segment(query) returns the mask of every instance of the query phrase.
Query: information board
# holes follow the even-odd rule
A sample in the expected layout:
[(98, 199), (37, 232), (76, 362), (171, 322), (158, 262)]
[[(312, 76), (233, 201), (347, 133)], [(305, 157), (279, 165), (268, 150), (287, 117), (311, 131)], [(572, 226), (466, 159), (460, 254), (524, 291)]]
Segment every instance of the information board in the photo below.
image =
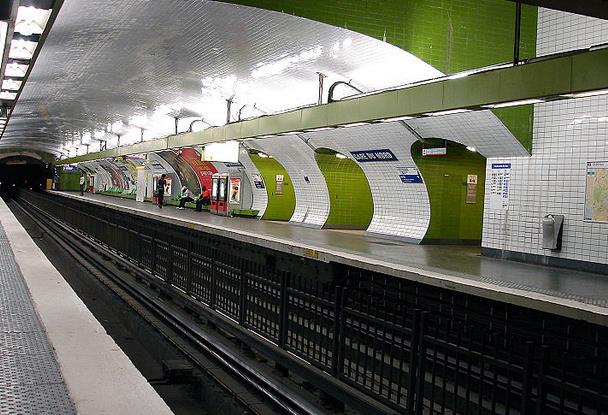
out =
[(415, 167), (399, 167), (398, 169), (399, 173), (399, 177), (402, 182), (406, 184), (415, 183), (421, 183), (423, 182), (418, 169)]
[(586, 186), (586, 190), (584, 214), (584, 219), (592, 221), (608, 222), (608, 161), (587, 162)]
[(495, 210), (508, 210), (510, 185), (511, 163), (492, 163), (490, 174), (490, 199), (489, 208)]

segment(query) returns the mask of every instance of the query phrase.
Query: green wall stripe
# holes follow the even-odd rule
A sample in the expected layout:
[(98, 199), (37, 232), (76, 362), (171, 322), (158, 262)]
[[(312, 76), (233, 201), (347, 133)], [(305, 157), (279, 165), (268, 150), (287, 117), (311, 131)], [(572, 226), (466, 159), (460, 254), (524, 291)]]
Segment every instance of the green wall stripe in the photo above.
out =
[[(263, 158), (255, 154), (250, 154), (250, 158), (263, 177), (266, 187), (268, 198), (268, 204), (262, 219), (266, 220), (287, 221), (291, 218), (295, 210), (296, 200), (293, 186), (290, 177), (284, 167), (273, 158)], [(276, 194), (276, 174), (284, 175), (284, 187), (283, 194)]]
[(373, 216), (373, 199), (368, 181), (362, 169), (352, 159), (338, 159), (334, 153), (315, 153), (315, 158), (327, 184), (330, 201), (330, 212), (324, 227), (333, 228), (367, 229)]
[[(469, 152), (464, 146), (457, 143), (447, 142), (447, 156), (429, 157), (422, 157), (422, 143), (418, 142), (411, 147), (412, 156), (421, 173), (426, 185), (430, 200), (431, 214), (430, 224), (423, 242), (453, 241), (481, 241), (483, 217), (486, 159), (477, 153)], [(477, 202), (473, 204), (466, 204), (467, 184), (467, 177), (470, 173), (478, 176), (477, 193)]]

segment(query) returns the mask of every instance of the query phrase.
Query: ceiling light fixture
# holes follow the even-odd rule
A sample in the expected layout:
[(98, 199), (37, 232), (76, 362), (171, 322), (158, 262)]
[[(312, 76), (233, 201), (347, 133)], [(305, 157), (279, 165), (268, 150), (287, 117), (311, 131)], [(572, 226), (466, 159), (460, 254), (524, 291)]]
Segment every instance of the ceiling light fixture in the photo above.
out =
[(318, 128), (306, 129), (305, 132), (312, 132), (325, 131), (334, 129), (336, 127), (320, 127)]
[(23, 59), (27, 60), (32, 59), (35, 50), (38, 42), (27, 41), (22, 39), (12, 39), (9, 55), (9, 58), (18, 59)]
[(340, 127), (345, 128), (361, 126), (369, 125), (369, 123), (365, 122), (355, 122), (353, 123), (352, 123), (340, 125)]
[(477, 152), (476, 148), (472, 146), (466, 146), (466, 149), (471, 152)]
[(0, 92), (0, 99), (5, 100), (15, 100), (17, 95), (16, 92), (6, 91), (4, 91), (4, 90)]
[(400, 117), (395, 117), (378, 120), (380, 122), (392, 122), (403, 121), (408, 120), (416, 118), (412, 116), (398, 116)]
[(18, 9), (14, 31), (25, 36), (38, 35), (42, 34), (43, 32), (51, 12), (51, 10), (42, 9), (38, 9), (34, 7), (22, 7), (24, 6), (18, 8)]
[(536, 99), (529, 99), (514, 101), (507, 102), (494, 104), (483, 105), (482, 107), (485, 108), (501, 108), (515, 106), (523, 105), (540, 103), (545, 102), (544, 100), (534, 98)]
[(26, 64), (21, 64), (13, 62), (6, 65), (5, 74), (6, 75), (4, 76), (21, 78), (25, 77), (26, 73), (27, 73), (28, 65)]
[(19, 81), (11, 79), (4, 79), (2, 83), (2, 88), (6, 90), (14, 91), (18, 91), (23, 81)]
[(565, 94), (560, 96), (562, 96), (568, 98), (581, 98), (595, 96), (601, 95), (608, 94), (608, 89), (600, 89), (602, 90), (597, 90), (584, 92), (569, 94)]
[(348, 157), (345, 155), (340, 153), (336, 153), (335, 156), (337, 158), (343, 160), (343, 159), (347, 159)]
[(425, 113), (422, 115), (429, 116), (436, 116), (449, 115), (467, 112), (471, 112), (471, 110), (469, 109), (454, 109), (452, 110), (448, 110), (435, 112), (429, 113)]
[(6, 45), (6, 37), (7, 33), (8, 25), (5, 21), (0, 21), (0, 62), (4, 61), (3, 60), (5, 47)]

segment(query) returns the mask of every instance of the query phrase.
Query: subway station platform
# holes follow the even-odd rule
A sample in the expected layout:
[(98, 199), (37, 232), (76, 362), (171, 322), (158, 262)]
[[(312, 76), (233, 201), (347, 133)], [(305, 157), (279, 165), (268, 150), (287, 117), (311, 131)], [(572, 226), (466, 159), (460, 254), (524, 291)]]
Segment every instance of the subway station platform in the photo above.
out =
[(25, 231), (4, 202), (0, 198), (0, 414), (168, 414), (172, 413), (166, 404), (94, 317)]
[(187, 210), (178, 210), (172, 206), (165, 206), (162, 210), (150, 203), (94, 194), (80, 195), (76, 193), (53, 192), (64, 197), (77, 199), (122, 211), (204, 231), (283, 252), (327, 262), (336, 262), (465, 293), (608, 326), (608, 276), (604, 275), (515, 262), (481, 256), (479, 247), (415, 245), (370, 235), (360, 231), (326, 230), (309, 228), (290, 224), (239, 218), (230, 218)]

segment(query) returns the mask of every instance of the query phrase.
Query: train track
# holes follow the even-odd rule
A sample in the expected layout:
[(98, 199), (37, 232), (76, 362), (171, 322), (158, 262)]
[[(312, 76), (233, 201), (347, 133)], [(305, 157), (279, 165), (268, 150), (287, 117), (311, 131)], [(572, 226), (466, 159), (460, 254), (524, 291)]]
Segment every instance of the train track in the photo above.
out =
[[(205, 328), (194, 319), (188, 311), (174, 304), (158, 291), (158, 281), (149, 281), (157, 278), (152, 275), (147, 275), (134, 264), (110, 248), (63, 223), (24, 199), (17, 197), (15, 206), (76, 261), (132, 307), (139, 314), (177, 348), (188, 357), (192, 364), (211, 377), (253, 414), (269, 414), (269, 409), (272, 413), (296, 415), (329, 413), (311, 401), (311, 395), (298, 390), (285, 379), (274, 375), (268, 370), (261, 369), (261, 365), (249, 357), (219, 334)], [(242, 393), (244, 388), (254, 393)], [(266, 405), (259, 404), (265, 401)]]

